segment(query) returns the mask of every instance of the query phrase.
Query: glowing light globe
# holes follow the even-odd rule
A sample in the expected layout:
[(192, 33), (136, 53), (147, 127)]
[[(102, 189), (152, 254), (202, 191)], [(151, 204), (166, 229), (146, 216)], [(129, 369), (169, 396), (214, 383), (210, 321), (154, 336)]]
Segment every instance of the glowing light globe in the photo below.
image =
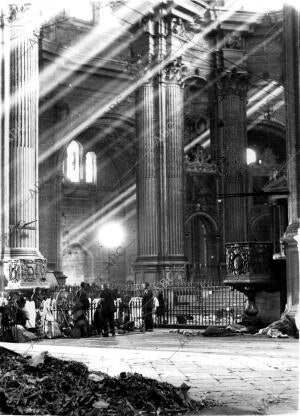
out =
[(116, 222), (111, 222), (106, 224), (105, 224), (100, 228), (98, 236), (99, 236), (99, 241), (102, 246), (109, 248), (116, 248), (120, 246), (124, 243), (125, 239), (125, 231), (121, 224)]

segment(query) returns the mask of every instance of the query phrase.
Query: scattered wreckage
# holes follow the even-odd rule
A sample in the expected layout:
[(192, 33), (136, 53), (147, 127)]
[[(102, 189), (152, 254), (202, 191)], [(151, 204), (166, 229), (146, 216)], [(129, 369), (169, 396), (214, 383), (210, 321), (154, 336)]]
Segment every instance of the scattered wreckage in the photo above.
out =
[(0, 347), (0, 414), (45, 415), (87, 416), (106, 416), (113, 415), (117, 416), (154, 415), (158, 416), (181, 415), (198, 412), (205, 407), (210, 407), (216, 404), (213, 400), (204, 399), (200, 401), (192, 400), (188, 393), (189, 387), (184, 383), (178, 388), (168, 383), (144, 377), (136, 373), (122, 373), (117, 377), (112, 377), (100, 372), (89, 373), (88, 368), (80, 362), (60, 360), (49, 356), (44, 352), (32, 357), (25, 357), (6, 349)]

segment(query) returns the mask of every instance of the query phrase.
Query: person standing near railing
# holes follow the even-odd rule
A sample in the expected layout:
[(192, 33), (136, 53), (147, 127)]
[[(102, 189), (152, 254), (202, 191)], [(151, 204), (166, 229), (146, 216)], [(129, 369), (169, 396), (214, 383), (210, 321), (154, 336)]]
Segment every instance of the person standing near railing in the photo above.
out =
[(82, 309), (84, 312), (86, 319), (88, 315), (88, 311), (90, 307), (90, 303), (88, 298), (88, 294), (86, 288), (86, 286), (84, 282), (81, 282), (81, 287), (76, 294), (76, 301), (81, 303), (82, 307)]
[(145, 283), (145, 288), (142, 299), (142, 307), (144, 326), (144, 330), (150, 332), (154, 331), (153, 330), (153, 320), (152, 313), (154, 305), (154, 300), (153, 293), (148, 282)]
[(165, 303), (164, 299), (163, 292), (164, 291), (160, 290), (157, 296), (159, 306), (156, 308), (156, 315), (158, 319), (158, 325), (163, 324), (165, 320)]
[(109, 329), (110, 331), (112, 336), (115, 336), (114, 319), (114, 314), (116, 311), (115, 301), (113, 291), (108, 288), (107, 284), (104, 284), (104, 288), (100, 295), (101, 299), (102, 311), (102, 315), (104, 322), (104, 330), (103, 337), (108, 337), (109, 335)]

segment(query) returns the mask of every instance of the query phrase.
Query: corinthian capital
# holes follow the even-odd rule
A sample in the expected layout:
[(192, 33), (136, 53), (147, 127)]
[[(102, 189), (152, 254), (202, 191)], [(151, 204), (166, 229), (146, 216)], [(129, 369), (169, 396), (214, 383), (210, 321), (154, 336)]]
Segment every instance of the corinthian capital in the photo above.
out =
[(221, 74), (220, 78), (217, 84), (218, 95), (223, 98), (229, 95), (235, 95), (241, 98), (245, 97), (248, 89), (249, 83), (249, 75), (245, 72), (237, 72), (236, 70), (232, 70), (232, 71)]
[(163, 78), (162, 76), (163, 81), (170, 82), (174, 82), (181, 83), (188, 73), (188, 69), (186, 65), (182, 62), (182, 58), (178, 57), (173, 61), (168, 64), (163, 70)]

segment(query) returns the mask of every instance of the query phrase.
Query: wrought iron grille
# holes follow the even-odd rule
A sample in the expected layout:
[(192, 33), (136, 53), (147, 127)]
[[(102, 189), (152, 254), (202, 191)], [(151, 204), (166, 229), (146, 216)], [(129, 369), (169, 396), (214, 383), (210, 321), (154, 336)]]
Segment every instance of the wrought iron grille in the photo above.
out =
[[(157, 285), (152, 286), (154, 297), (158, 298), (158, 293), (161, 292), (163, 300), (163, 307), (159, 307), (158, 299), (155, 301), (156, 305), (153, 309), (153, 318), (155, 326), (160, 327), (206, 327), (210, 325), (219, 326), (225, 326), (233, 322), (237, 322), (241, 319), (244, 308), (245, 296), (241, 293), (223, 284), (215, 284), (211, 282), (201, 282), (197, 284), (192, 282), (178, 281), (174, 284), (168, 284), (168, 281), (162, 281)], [(118, 323), (123, 323), (126, 316), (134, 323), (136, 328), (142, 328), (143, 323), (142, 308), (142, 297), (144, 288), (142, 284), (121, 285), (113, 282), (109, 287), (115, 292), (117, 311), (114, 316)], [(63, 312), (55, 305), (55, 318), (59, 320), (64, 320), (71, 315), (71, 308), (74, 303), (75, 294), (78, 288), (72, 287), (68, 288), (70, 295), (70, 302), (65, 304)], [(100, 288), (92, 288), (90, 292), (90, 308), (87, 313), (88, 321), (92, 323), (95, 310), (100, 297)], [(58, 318), (60, 314), (63, 318)]]
[[(197, 284), (191, 282), (179, 281), (175, 284), (169, 284), (165, 281), (151, 287), (156, 300), (153, 309), (153, 319), (155, 327), (202, 328), (213, 325), (223, 327), (233, 322), (237, 322), (241, 319), (244, 307), (245, 298), (243, 294), (223, 284), (215, 284), (211, 282), (201, 282)], [(142, 297), (144, 288), (142, 284), (132, 284), (122, 285), (115, 283), (110, 285), (115, 294), (116, 300), (116, 306), (115, 319), (117, 326), (121, 326), (127, 320), (133, 322), (136, 329), (143, 329)], [(79, 287), (68, 287), (63, 290), (64, 295), (62, 303), (58, 295), (62, 290), (54, 287), (46, 296), (52, 298), (51, 307), (52, 313), (60, 328), (67, 335), (71, 335), (72, 322), (72, 311), (75, 301), (75, 295)], [(100, 299), (100, 288), (92, 287), (89, 292), (90, 302), (90, 307), (86, 313), (87, 320), (92, 326), (97, 305)], [(0, 341), (13, 341), (13, 334), (14, 322), (6, 323), (0, 312)], [(158, 297), (159, 291), (163, 300), (163, 305), (159, 305)]]

